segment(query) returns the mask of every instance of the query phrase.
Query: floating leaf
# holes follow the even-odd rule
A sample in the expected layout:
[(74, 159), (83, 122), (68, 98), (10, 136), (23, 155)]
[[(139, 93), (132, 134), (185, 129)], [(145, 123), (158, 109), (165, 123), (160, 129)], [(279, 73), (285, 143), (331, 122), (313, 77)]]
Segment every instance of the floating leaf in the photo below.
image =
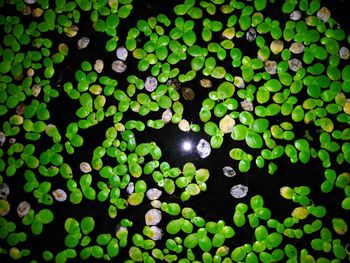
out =
[(261, 11), (264, 10), (267, 4), (267, 1), (265, 0), (254, 0), (254, 6), (257, 11)]
[(47, 209), (44, 209), (40, 210), (37, 216), (38, 220), (39, 220), (44, 224), (48, 224), (53, 221), (54, 217), (53, 213), (49, 210)]
[(183, 35), (183, 40), (186, 45), (190, 47), (191, 46), (193, 46), (196, 41), (196, 34), (192, 31), (188, 30), (190, 31), (186, 31)]
[(332, 220), (333, 228), (337, 234), (342, 235), (343, 235), (347, 232), (348, 228), (347, 223), (341, 218), (333, 218)]
[(70, 202), (74, 204), (79, 204), (82, 200), (83, 196), (82, 192), (78, 189), (74, 189), (70, 195)]
[(174, 235), (178, 233), (181, 229), (182, 226), (179, 220), (171, 220), (167, 225), (166, 230), (169, 234)]
[(224, 99), (232, 97), (234, 93), (235, 89), (234, 85), (232, 83), (228, 82), (224, 82), (220, 84), (217, 90), (218, 94), (218, 96), (220, 99)]
[(267, 90), (271, 92), (278, 92), (282, 87), (282, 85), (279, 80), (275, 79), (270, 79), (272, 80), (269, 80), (265, 83), (264, 88), (265, 86)]
[(72, 248), (76, 247), (79, 243), (81, 236), (81, 234), (80, 233), (76, 233), (74, 234), (69, 234), (65, 237), (64, 242), (67, 247)]
[(92, 248), (91, 253), (93, 257), (98, 258), (102, 258), (104, 254), (103, 249), (99, 246), (96, 245), (92, 246)]
[(239, 124), (235, 126), (234, 126), (232, 130), (231, 137), (234, 140), (243, 140), (245, 139), (247, 135), (249, 130), (245, 125)]
[(43, 229), (43, 223), (37, 218), (35, 218), (31, 225), (31, 229), (33, 234), (36, 235), (40, 235), (42, 233)]
[(131, 246), (129, 250), (129, 254), (130, 258), (136, 262), (142, 262), (143, 259), (141, 250), (138, 248), (134, 246)]
[(89, 11), (92, 7), (92, 3), (90, 1), (86, 0), (77, 0), (76, 2), (79, 7), (84, 11)]
[(262, 148), (263, 145), (263, 141), (260, 135), (252, 130), (249, 130), (246, 135), (245, 140), (247, 144), (249, 147), (257, 149)]
[(87, 235), (88, 234), (93, 230), (95, 226), (95, 222), (93, 218), (91, 217), (84, 217), (82, 221), (81, 222), (80, 226), (83, 233), (83, 234)]
[(202, 236), (204, 237), (199, 238), (198, 242), (199, 246), (202, 250), (203, 251), (208, 252), (212, 247), (212, 243), (210, 239), (206, 236)]
[(331, 133), (333, 131), (334, 127), (334, 125), (331, 119), (327, 118), (321, 118), (320, 121), (321, 128), (325, 131), (329, 133)]
[(293, 217), (300, 220), (304, 219), (308, 216), (308, 212), (306, 208), (302, 207), (298, 207), (293, 210), (292, 215)]
[(118, 14), (117, 12), (119, 18), (123, 18), (123, 19), (128, 17), (130, 14), (133, 7), (133, 6), (129, 4), (121, 6), (118, 10)]
[(132, 193), (128, 198), (128, 203), (133, 206), (137, 206), (137, 205), (141, 204), (144, 198), (144, 193), (140, 192), (141, 193)]
[(116, 257), (119, 253), (119, 247), (118, 240), (114, 238), (109, 242), (109, 243), (107, 247), (107, 252), (110, 257)]
[(76, 219), (72, 218), (67, 218), (65, 222), (64, 227), (67, 232), (71, 234), (76, 233), (80, 233), (80, 230), (79, 223)]

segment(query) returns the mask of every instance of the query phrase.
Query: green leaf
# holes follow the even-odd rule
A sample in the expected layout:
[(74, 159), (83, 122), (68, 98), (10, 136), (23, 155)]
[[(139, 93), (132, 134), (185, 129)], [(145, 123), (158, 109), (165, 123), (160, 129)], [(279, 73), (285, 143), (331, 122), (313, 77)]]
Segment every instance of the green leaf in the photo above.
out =
[(258, 149), (262, 148), (263, 144), (263, 141), (260, 135), (254, 131), (250, 129), (249, 130), (245, 138), (245, 140), (248, 146), (252, 148)]
[(54, 217), (54, 215), (50, 210), (46, 209), (43, 209), (39, 211), (38, 216), (37, 214), (38, 220), (40, 220), (43, 224), (47, 224), (53, 221)]
[(133, 7), (132, 5), (128, 4), (129, 5), (124, 5), (118, 9), (118, 17), (121, 18), (127, 18), (130, 14), (131, 11)]
[(223, 136), (221, 134), (217, 134), (217, 135), (212, 136), (210, 142), (210, 144), (213, 149), (217, 149), (220, 148), (221, 144), (222, 146), (223, 140)]
[(74, 233), (80, 233), (80, 230), (79, 223), (76, 219), (72, 218), (67, 218), (65, 222), (64, 227), (67, 232), (71, 234)]
[(36, 217), (33, 222), (31, 226), (32, 233), (35, 235), (40, 235), (42, 233), (43, 229), (43, 223)]
[(80, 240), (81, 236), (81, 234), (79, 233), (76, 233), (72, 234), (68, 234), (65, 238), (64, 243), (67, 247), (72, 248), (76, 247), (78, 244)]
[(263, 118), (259, 118), (255, 120), (254, 120), (250, 127), (252, 129), (256, 132), (258, 133), (262, 133), (266, 131), (268, 129), (269, 123), (268, 119)]
[(76, 2), (80, 8), (84, 11), (90, 11), (92, 7), (92, 5), (91, 1), (87, 0), (77, 0)]
[(143, 156), (147, 156), (145, 155), (149, 154), (150, 150), (150, 145), (147, 143), (142, 143), (138, 145), (135, 150), (136, 154), (143, 157)]
[(233, 84), (229, 82), (224, 82), (220, 84), (217, 90), (218, 94), (218, 96), (220, 99), (224, 99), (232, 97), (235, 91), (235, 88)]
[(111, 234), (100, 234), (99, 236), (98, 234), (96, 241), (99, 245), (103, 245), (103, 246), (108, 244), (112, 238)]
[(347, 223), (341, 218), (333, 218), (332, 221), (333, 228), (337, 234), (341, 235), (345, 235), (348, 229)]
[(98, 258), (102, 258), (104, 253), (102, 248), (99, 246), (96, 245), (92, 247), (91, 253), (93, 257)]
[(231, 138), (234, 140), (244, 140), (248, 132), (248, 128), (244, 125), (243, 124), (239, 124), (235, 126), (234, 126), (231, 134)]
[(138, 247), (132, 246), (129, 250), (129, 254), (130, 258), (136, 262), (142, 262), (143, 258), (142, 256), (142, 252)]
[(119, 247), (118, 240), (114, 238), (113, 238), (110, 242), (107, 247), (107, 252), (110, 257), (116, 257), (119, 253)]
[(166, 230), (169, 234), (174, 235), (178, 233), (181, 229), (182, 225), (181, 226), (180, 220), (171, 220), (168, 224), (166, 228)]
[(206, 123), (205, 124), (204, 129), (207, 134), (211, 136), (214, 136), (215, 135), (220, 131), (219, 128), (216, 123), (212, 122), (208, 122)]
[(83, 233), (83, 234), (87, 235), (88, 234), (93, 230), (95, 226), (95, 222), (93, 218), (91, 217), (84, 217), (82, 221), (81, 220), (81, 224), (80, 226)]
[(275, 79), (271, 79), (267, 81), (264, 86), (266, 87), (268, 91), (273, 92), (278, 92), (282, 87), (282, 85), (279, 80)]
[(186, 45), (190, 47), (191, 46), (193, 46), (196, 41), (196, 34), (192, 31), (186, 31), (183, 35), (183, 40)]
[(79, 204), (82, 200), (83, 196), (81, 191), (79, 190), (81, 189), (74, 189), (70, 195), (70, 202), (74, 204)]

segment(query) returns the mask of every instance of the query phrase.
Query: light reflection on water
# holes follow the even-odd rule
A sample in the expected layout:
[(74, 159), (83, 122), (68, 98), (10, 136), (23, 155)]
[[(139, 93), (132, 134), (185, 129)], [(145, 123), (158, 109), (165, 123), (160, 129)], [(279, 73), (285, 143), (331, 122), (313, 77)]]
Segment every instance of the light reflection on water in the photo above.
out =
[(176, 124), (171, 123), (167, 126), (164, 126), (163, 131), (155, 130), (150, 134), (140, 140), (141, 142), (143, 141), (148, 142), (150, 137), (154, 138), (156, 143), (162, 150), (163, 156), (166, 156), (169, 163), (174, 166), (182, 167), (186, 162), (191, 162), (197, 165), (195, 166), (209, 168), (211, 161), (211, 155), (207, 156), (203, 158), (197, 148), (198, 145), (202, 139), (210, 142), (210, 137), (202, 131), (198, 132), (189, 131), (187, 132), (182, 131), (178, 128)]
[(177, 153), (178, 157), (180, 156), (185, 159), (182, 161), (189, 162), (187, 161), (193, 162), (197, 160), (198, 160), (198, 154), (196, 150), (196, 144), (197, 146), (199, 139), (200, 141), (199, 134), (188, 132), (184, 133), (181, 133), (181, 134), (176, 141), (174, 145), (173, 151)]
[(210, 144), (205, 140), (201, 138), (197, 138), (200, 136), (193, 136), (189, 135), (191, 136), (185, 136), (178, 141), (177, 146), (177, 150), (183, 157), (187, 157), (191, 159), (192, 162), (199, 159), (203, 159), (207, 158), (210, 154), (211, 150)]
[(181, 147), (183, 151), (187, 152), (191, 151), (193, 147), (192, 142), (188, 140), (184, 140), (182, 143), (182, 147)]

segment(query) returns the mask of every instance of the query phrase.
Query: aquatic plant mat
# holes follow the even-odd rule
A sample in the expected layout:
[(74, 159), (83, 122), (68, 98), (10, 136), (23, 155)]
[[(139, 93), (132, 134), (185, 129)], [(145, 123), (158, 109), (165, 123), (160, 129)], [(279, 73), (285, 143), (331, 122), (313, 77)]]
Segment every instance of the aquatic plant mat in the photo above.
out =
[[(312, 0), (254, 0), (250, 1), (196, 0), (133, 0), (0, 0), (0, 262), (43, 262), (238, 262), (348, 262), (350, 250), (349, 226), (350, 220), (350, 84), (348, 2)], [(332, 9), (336, 2), (345, 15), (339, 21)]]

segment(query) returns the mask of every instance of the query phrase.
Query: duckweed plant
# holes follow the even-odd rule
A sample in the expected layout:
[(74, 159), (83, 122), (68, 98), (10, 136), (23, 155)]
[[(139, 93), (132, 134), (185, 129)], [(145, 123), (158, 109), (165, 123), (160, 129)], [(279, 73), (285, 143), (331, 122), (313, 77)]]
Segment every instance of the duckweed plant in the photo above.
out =
[[(8, 0), (1, 0), (0, 24), (2, 40), (0, 46), (0, 240), (1, 262), (20, 260), (24, 262), (183, 262), (344, 262), (349, 260), (350, 251), (348, 227), (350, 215), (350, 96), (350, 38), (320, 0), (261, 0), (247, 1), (202, 0), (168, 1), (166, 10), (154, 8), (148, 17), (136, 10), (135, 0)], [(169, 126), (180, 134), (194, 134), (198, 137), (196, 158), (190, 158), (181, 166), (173, 163), (155, 137), (150, 136), (153, 130), (163, 130)], [(202, 200), (201, 209), (193, 203), (215, 185), (215, 181), (224, 176), (230, 184), (230, 202), (224, 206), (231, 214), (230, 218), (218, 218), (206, 212), (206, 200)], [(265, 176), (278, 180), (280, 174), (297, 165), (304, 168), (290, 177), (311, 176), (314, 163), (318, 168), (314, 185), (297, 184), (298, 180), (280, 182), (282, 187), (275, 189), (263, 182), (259, 189), (251, 190), (248, 178)], [(221, 174), (214, 172), (207, 160), (214, 155), (231, 160), (220, 167)], [(286, 205), (273, 210), (271, 201)], [(201, 107), (196, 108), (191, 101), (197, 101)], [(147, 9), (147, 1), (142, 1), (143, 9)], [(190, 150), (192, 146), (188, 143), (184, 150)], [(325, 200), (333, 200), (327, 206)]]

